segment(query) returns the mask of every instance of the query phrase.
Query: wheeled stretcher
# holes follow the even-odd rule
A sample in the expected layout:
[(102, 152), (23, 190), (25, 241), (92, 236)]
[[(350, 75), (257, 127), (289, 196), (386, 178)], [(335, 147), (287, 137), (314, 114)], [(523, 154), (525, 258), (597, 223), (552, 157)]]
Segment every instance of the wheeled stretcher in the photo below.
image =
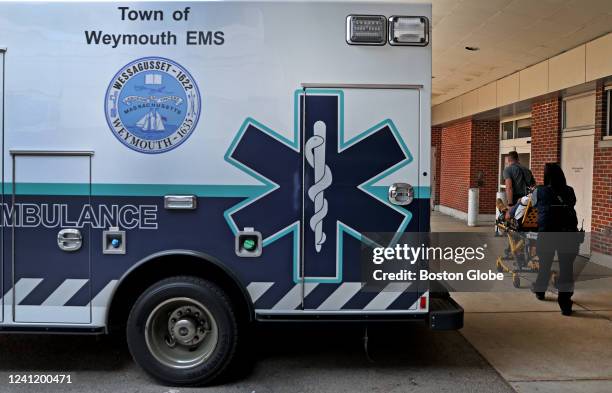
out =
[[(539, 270), (539, 263), (536, 251), (536, 245), (538, 233), (537, 214), (537, 210), (532, 204), (530, 196), (522, 216), (518, 219), (513, 217), (507, 218), (506, 213), (509, 209), (501, 199), (497, 199), (496, 204), (499, 211), (496, 221), (496, 236), (506, 236), (508, 241), (508, 245), (504, 251), (504, 255), (498, 257), (496, 261), (496, 267), (498, 272), (511, 273), (513, 286), (520, 289), (521, 283), (521, 273), (537, 273)], [(557, 273), (553, 271), (551, 277), (554, 286), (557, 279)]]

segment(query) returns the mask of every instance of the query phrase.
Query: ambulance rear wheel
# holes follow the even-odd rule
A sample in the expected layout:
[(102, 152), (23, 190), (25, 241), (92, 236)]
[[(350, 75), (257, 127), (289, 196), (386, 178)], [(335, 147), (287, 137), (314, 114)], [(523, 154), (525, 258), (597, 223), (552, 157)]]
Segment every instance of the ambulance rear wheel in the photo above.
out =
[(228, 297), (221, 288), (209, 281), (194, 277), (173, 277), (161, 281), (148, 288), (133, 305), (127, 324), (127, 338), (130, 351), (137, 364), (153, 377), (168, 385), (191, 386), (209, 384), (223, 373), (230, 363), (236, 351), (238, 336), (237, 320)]

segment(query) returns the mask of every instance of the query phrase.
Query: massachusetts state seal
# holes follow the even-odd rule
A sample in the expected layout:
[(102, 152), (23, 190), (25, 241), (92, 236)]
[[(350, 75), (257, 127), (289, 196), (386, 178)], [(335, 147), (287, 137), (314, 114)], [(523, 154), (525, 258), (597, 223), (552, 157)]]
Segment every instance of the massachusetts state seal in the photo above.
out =
[(136, 60), (124, 66), (113, 78), (107, 90), (105, 100), (105, 113), (108, 124), (114, 135), (126, 146), (136, 151), (144, 153), (161, 153), (174, 149), (186, 140), (193, 133), (199, 118), (201, 107), (201, 99), (199, 90), (193, 78), (187, 70), (172, 60), (159, 57), (148, 57)]

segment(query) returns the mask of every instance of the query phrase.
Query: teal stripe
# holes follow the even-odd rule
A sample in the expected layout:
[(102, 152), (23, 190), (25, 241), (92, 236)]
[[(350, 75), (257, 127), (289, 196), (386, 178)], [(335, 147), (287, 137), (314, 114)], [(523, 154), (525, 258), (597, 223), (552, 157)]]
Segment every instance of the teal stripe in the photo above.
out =
[[(251, 186), (219, 185), (194, 185), (172, 184), (115, 184), (97, 183), (91, 185), (91, 195), (96, 196), (161, 196), (173, 194), (182, 194), (195, 195), (201, 197), (251, 197), (255, 195), (259, 195), (266, 186), (255, 185)], [(17, 183), (15, 193), (19, 195), (89, 195), (89, 188), (88, 184), (78, 183)], [(13, 190), (13, 183), (4, 183), (4, 194), (12, 194)]]
[[(202, 197), (252, 197), (261, 195), (262, 191), (267, 191), (270, 187), (262, 185), (197, 185), (165, 184), (116, 184), (98, 183), (92, 185), (92, 195), (97, 196), (162, 196), (172, 194), (187, 194)], [(25, 195), (89, 195), (88, 185), (83, 183), (17, 183), (16, 194)], [(369, 190), (379, 198), (383, 200), (387, 199), (388, 188), (384, 186), (371, 186)], [(414, 187), (415, 198), (422, 199), (430, 198), (430, 187)], [(12, 183), (4, 183), (4, 194), (12, 194)]]

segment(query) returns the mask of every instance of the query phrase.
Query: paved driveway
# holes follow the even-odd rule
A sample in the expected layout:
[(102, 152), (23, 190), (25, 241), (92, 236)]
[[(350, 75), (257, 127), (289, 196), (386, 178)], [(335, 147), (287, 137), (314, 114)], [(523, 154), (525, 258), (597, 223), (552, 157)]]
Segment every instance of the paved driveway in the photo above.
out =
[[(241, 372), (223, 385), (197, 390), (203, 392), (471, 392), (513, 392), (507, 384), (458, 332), (432, 332), (422, 325), (377, 326), (369, 329), (369, 358), (365, 355), (363, 337), (364, 329), (349, 325), (337, 326), (313, 324), (307, 326), (279, 325), (267, 325), (259, 329), (249, 352), (254, 360), (245, 359), (240, 368)], [(163, 387), (149, 378), (133, 364), (125, 346), (105, 338), (60, 336), (4, 335), (0, 337), (0, 392), (156, 392), (189, 392), (197, 389)], [(73, 380), (73, 385), (8, 385), (9, 375), (23, 373), (70, 373)]]

